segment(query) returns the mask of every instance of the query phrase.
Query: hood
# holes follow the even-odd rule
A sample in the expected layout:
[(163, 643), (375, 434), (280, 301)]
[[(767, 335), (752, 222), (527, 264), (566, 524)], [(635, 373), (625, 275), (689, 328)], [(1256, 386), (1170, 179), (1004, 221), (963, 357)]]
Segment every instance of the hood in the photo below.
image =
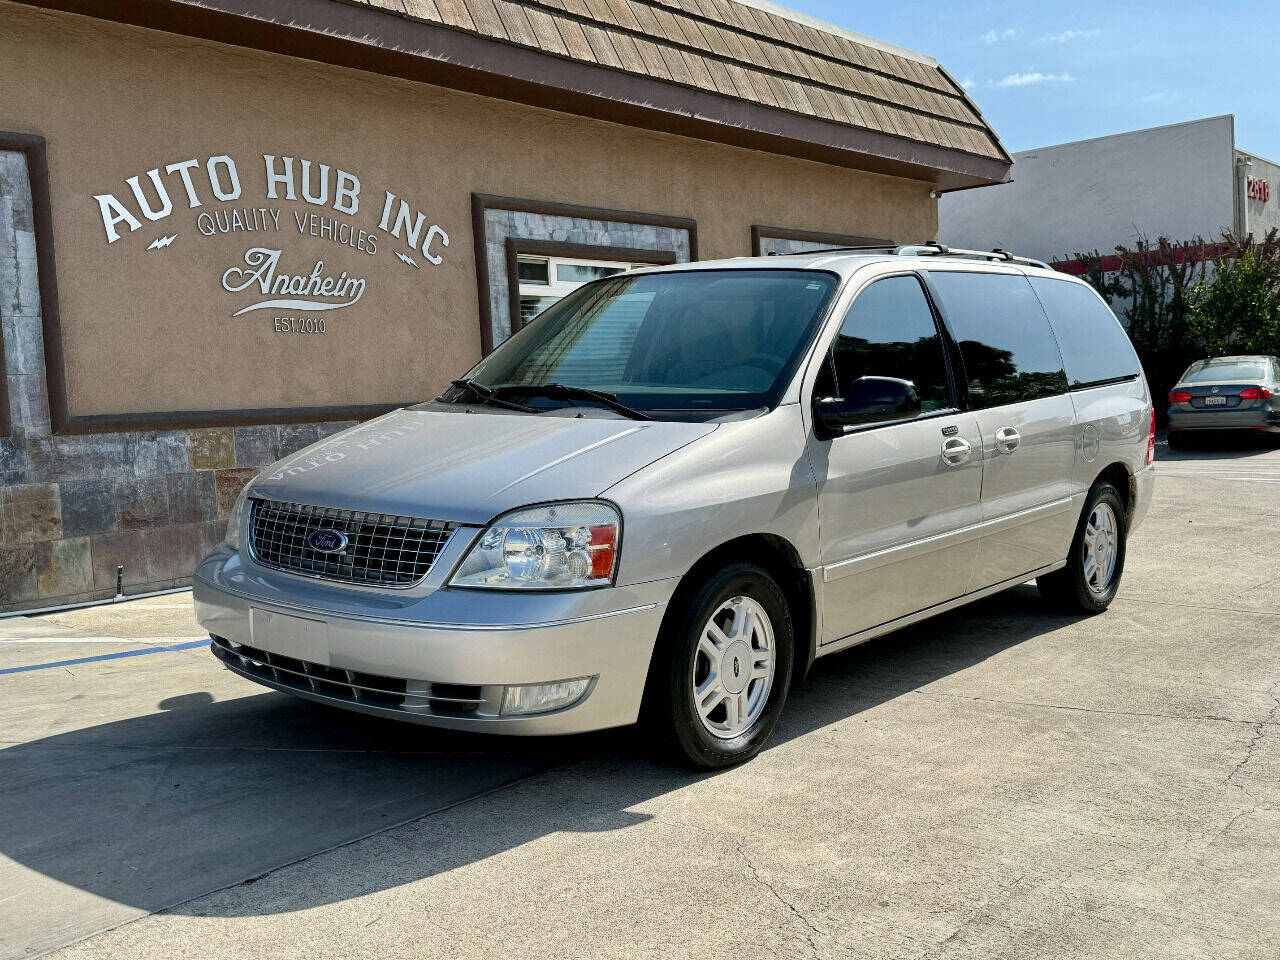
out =
[(510, 414), (481, 407), (443, 407), (402, 409), (323, 440), (265, 470), (252, 484), (254, 493), (281, 500), (482, 525), (509, 509), (545, 501), (594, 497), (641, 468), (715, 429), (715, 424), (635, 421), (600, 417)]

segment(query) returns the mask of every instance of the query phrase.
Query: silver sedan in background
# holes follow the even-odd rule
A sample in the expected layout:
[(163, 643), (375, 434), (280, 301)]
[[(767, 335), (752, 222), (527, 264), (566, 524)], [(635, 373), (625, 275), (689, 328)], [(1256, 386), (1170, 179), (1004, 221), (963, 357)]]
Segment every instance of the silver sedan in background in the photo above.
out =
[(1271, 356), (1252, 355), (1219, 357), (1198, 361), (1188, 368), (1169, 394), (1168, 421), (1168, 439), (1171, 448), (1185, 447), (1190, 439), (1207, 431), (1259, 431), (1280, 436), (1280, 360)]

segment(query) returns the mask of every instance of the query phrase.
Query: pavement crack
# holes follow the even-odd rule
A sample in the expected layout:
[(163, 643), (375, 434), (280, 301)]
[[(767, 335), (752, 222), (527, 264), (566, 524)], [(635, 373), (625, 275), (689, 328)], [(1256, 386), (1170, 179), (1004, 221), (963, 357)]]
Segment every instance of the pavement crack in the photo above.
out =
[(1249, 588), (1249, 590), (1256, 590), (1270, 585), (1274, 583), (1280, 582), (1280, 576), (1277, 576), (1264, 581)]
[(814, 938), (822, 935), (820, 930), (811, 922), (807, 916), (790, 901), (781, 895), (775, 886), (763, 876), (741, 842), (737, 842), (736, 847), (738, 854), (750, 870), (754, 881), (757, 885), (763, 888), (795, 918), (803, 924), (807, 931), (805, 938), (815, 957), (822, 957), (823, 953)]
[[(1232, 816), (1220, 827), (1204, 840), (1204, 851), (1206, 852), (1210, 849), (1222, 838), (1227, 835), (1237, 822), (1257, 812), (1261, 807), (1254, 807), (1239, 811)], [(1197, 859), (1197, 864), (1204, 859), (1204, 853)]]
[(1244, 720), (1218, 715), (1184, 715), (1155, 712), (1112, 710), (1100, 708), (1035, 701), (996, 698), (977, 695), (965, 695), (931, 691), (917, 691), (918, 695), (928, 697), (944, 697), (949, 699), (988, 703), (1000, 705), (1029, 707), (1082, 713), (1105, 716), (1117, 716), (1152, 719), (1162, 719), (1188, 721), (1221, 722), (1252, 727), (1280, 725), (1279, 704), (1261, 721)]
[(1280, 689), (1280, 681), (1278, 681), (1268, 690), (1274, 705), (1263, 719), (1252, 724), (1253, 730), (1253, 735), (1247, 745), (1243, 756), (1235, 765), (1226, 778), (1226, 783), (1236, 786), (1246, 793), (1248, 792), (1244, 785), (1236, 782), (1237, 777), (1241, 775), (1253, 757), (1258, 747), (1264, 739), (1268, 731), (1268, 727), (1275, 726), (1280, 715), (1280, 697), (1278, 693)]
[[(991, 915), (988, 909), (989, 897), (984, 897), (980, 902), (957, 918), (955, 928), (946, 936), (925, 949), (915, 960), (923, 960), (938, 956), (938, 951), (959, 938), (981, 919), (987, 919)], [(997, 877), (995, 883), (1000, 899), (1007, 899), (1011, 896), (1011, 892), (1026, 876), (1025, 871), (1019, 873), (1011, 879)]]
[(1227, 612), (1253, 616), (1260, 616), (1273, 617), (1280, 616), (1280, 611), (1262, 610), (1228, 606), (1190, 603), (1170, 600), (1162, 597), (1157, 598), (1128, 595), (1118, 595), (1115, 600), (1125, 602), (1157, 605), (1162, 606), (1173, 606), (1191, 609)]

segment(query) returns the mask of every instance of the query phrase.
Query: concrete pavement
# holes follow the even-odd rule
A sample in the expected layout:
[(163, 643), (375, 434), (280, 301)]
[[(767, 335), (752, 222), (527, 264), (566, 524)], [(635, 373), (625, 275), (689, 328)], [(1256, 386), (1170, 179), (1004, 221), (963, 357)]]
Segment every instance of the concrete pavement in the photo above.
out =
[[(445, 957), (542, 956), (621, 957), (1275, 957), (1280, 914), (1280, 450), (1226, 448), (1174, 454), (1162, 448), (1156, 504), (1132, 540), (1121, 594), (1106, 615), (1081, 619), (1046, 613), (1027, 586), (822, 661), (792, 698), (771, 748), (745, 767), (702, 777), (651, 762), (628, 732), (544, 743), (457, 737), (347, 716), (264, 692), (220, 669), (205, 650), (177, 651), (0, 677), (6, 746), (0, 754), (0, 942), (9, 956), (72, 942), (105, 925), (140, 918), (59, 951), (65, 957)], [(1, 667), (50, 652), (0, 643)], [(76, 623), (85, 635), (113, 635), (99, 624)], [(174, 619), (160, 632), (177, 637), (191, 632)]]
[(554, 761), (536, 750), (516, 754), (508, 748), (457, 735), (421, 738), (419, 728), (361, 718), (293, 701), (236, 678), (213, 659), (206, 646), (173, 650), (201, 638), (187, 593), (38, 617), (0, 620), (0, 671), (37, 667), (0, 676), (3, 741), (0, 751), (0, 957), (24, 956), (56, 947), (400, 822), (439, 810), (547, 768)]

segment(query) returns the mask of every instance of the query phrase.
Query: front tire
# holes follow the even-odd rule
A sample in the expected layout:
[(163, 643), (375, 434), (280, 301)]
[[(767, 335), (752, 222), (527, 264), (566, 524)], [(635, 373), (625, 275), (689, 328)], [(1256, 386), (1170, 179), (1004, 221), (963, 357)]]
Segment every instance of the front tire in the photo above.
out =
[(656, 649), (646, 697), (648, 719), (669, 756), (701, 769), (720, 769), (748, 760), (762, 749), (782, 713), (791, 679), (795, 646), (791, 615), (784, 594), (776, 581), (766, 570), (749, 563), (736, 563), (711, 574), (672, 614)]
[(1118, 491), (1112, 484), (1101, 480), (1091, 489), (1073, 539), (1066, 567), (1037, 579), (1037, 586), (1043, 598), (1055, 607), (1072, 612), (1097, 613), (1105, 610), (1116, 595), (1124, 567), (1127, 536), (1124, 507)]

